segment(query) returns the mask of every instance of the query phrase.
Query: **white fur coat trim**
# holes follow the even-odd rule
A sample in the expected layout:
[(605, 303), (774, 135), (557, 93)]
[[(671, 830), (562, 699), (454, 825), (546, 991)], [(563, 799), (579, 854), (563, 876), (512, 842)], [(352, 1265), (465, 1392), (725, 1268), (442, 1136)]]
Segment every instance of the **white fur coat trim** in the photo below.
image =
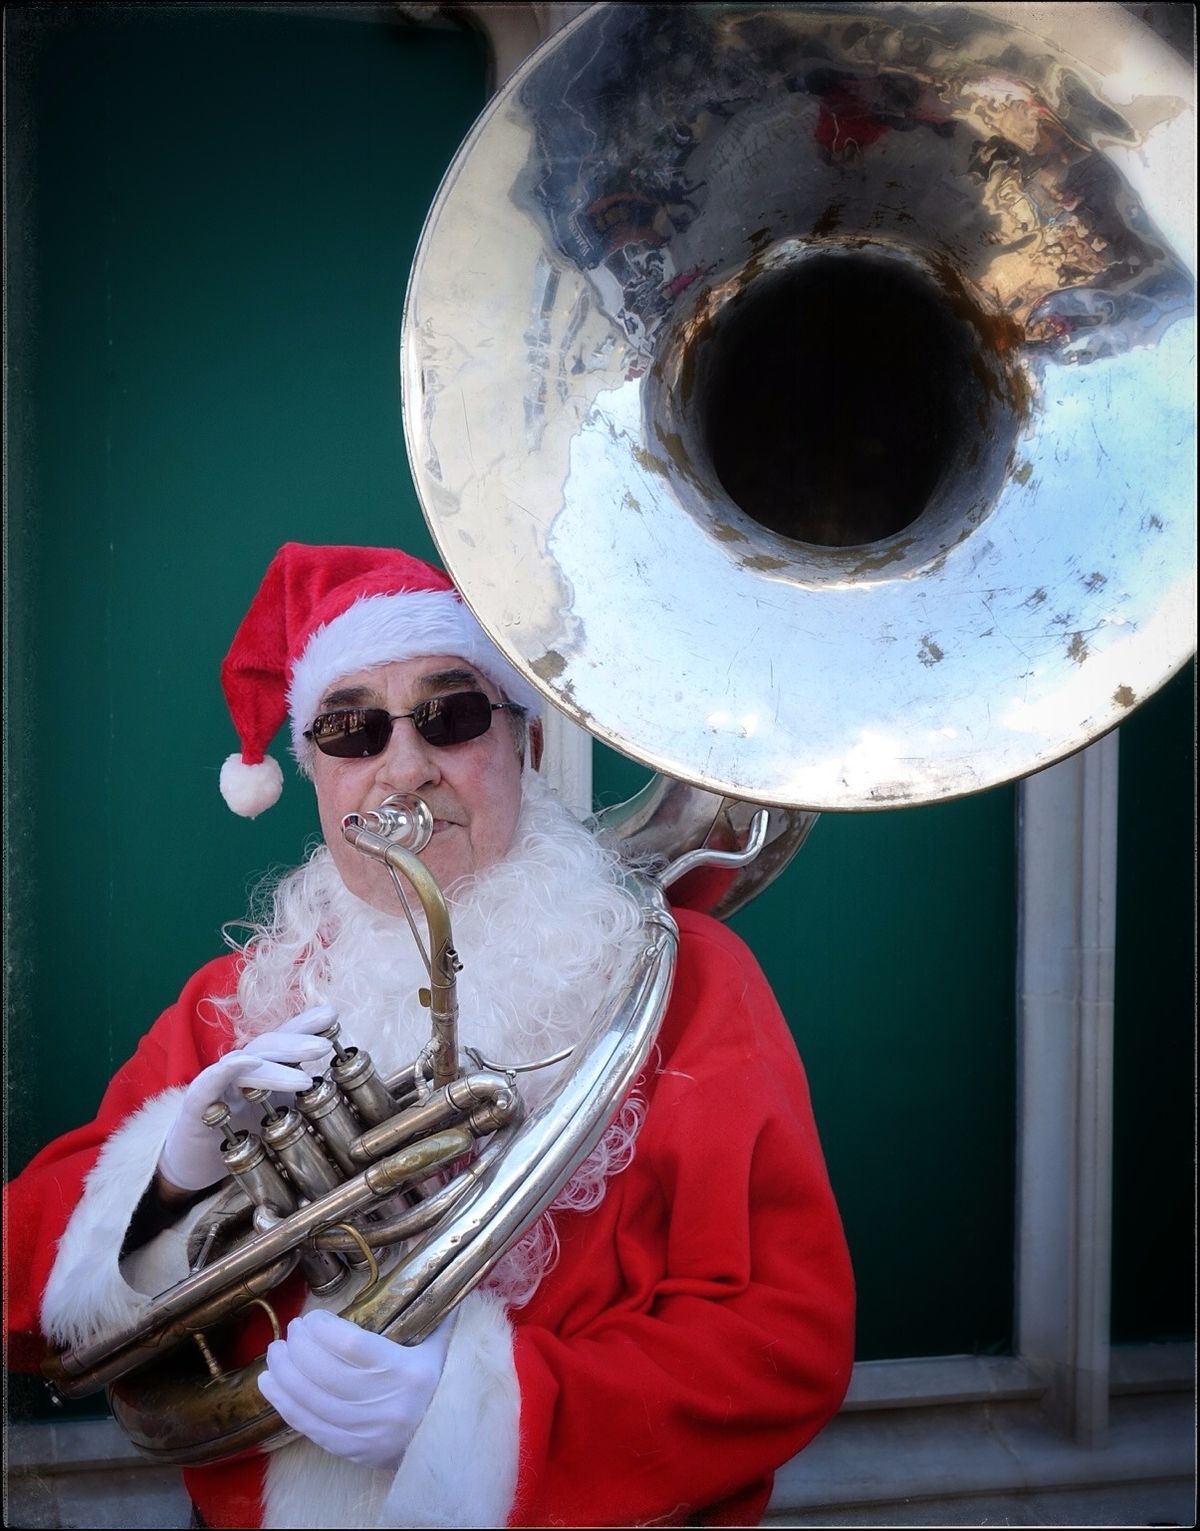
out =
[(384, 1527), (479, 1528), (505, 1526), (515, 1500), (518, 1464), (520, 1397), (514, 1361), (512, 1328), (500, 1298), (475, 1291), (460, 1306), (441, 1381), (395, 1477), (384, 1508)]
[(144, 1103), (107, 1141), (84, 1183), (83, 1193), (60, 1240), (56, 1259), (44, 1293), (41, 1313), (43, 1333), (60, 1346), (78, 1345), (102, 1332), (136, 1320), (148, 1304), (148, 1296), (179, 1279), (178, 1256), (171, 1233), (154, 1240), (155, 1253), (142, 1255), (135, 1273), (119, 1254), (133, 1214), (151, 1181), (164, 1140), (177, 1115), (183, 1091), (174, 1088)]
[(442, 1376), (425, 1416), (394, 1476), (362, 1467), (328, 1454), (302, 1438), (270, 1455), (267, 1466), (262, 1526), (269, 1531), (306, 1531), (310, 1528), (464, 1528), (505, 1526), (515, 1498), (519, 1434), (519, 1393), (513, 1359), (512, 1330), (503, 1305), (497, 1297), (476, 1291), (459, 1306)]

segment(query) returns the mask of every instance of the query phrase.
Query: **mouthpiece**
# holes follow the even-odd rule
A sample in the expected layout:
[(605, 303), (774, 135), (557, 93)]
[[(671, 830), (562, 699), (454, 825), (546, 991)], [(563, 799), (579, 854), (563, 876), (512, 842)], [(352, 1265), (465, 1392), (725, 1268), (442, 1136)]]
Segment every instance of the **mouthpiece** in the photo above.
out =
[(343, 834), (353, 841), (353, 830), (369, 830), (403, 849), (418, 853), (428, 844), (433, 832), (433, 815), (425, 801), (414, 794), (394, 794), (386, 799), (375, 809), (347, 814), (342, 821)]

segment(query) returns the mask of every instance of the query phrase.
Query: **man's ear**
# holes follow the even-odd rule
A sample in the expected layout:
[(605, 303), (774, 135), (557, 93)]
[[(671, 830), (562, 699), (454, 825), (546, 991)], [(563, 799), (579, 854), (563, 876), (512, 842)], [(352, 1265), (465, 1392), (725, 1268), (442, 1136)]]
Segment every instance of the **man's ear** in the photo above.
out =
[(529, 749), (531, 766), (535, 771), (540, 769), (544, 746), (544, 734), (541, 719), (535, 719), (530, 722), (528, 730)]

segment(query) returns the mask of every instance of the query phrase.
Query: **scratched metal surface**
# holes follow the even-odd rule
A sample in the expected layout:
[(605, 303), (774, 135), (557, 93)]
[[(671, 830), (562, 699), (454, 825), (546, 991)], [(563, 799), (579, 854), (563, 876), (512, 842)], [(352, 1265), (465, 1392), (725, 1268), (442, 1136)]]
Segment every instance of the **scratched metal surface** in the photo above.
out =
[[(405, 425), (414, 477), (441, 554), (483, 622), (532, 682), (606, 743), (675, 777), (749, 800), (827, 810), (895, 807), (974, 792), (1050, 764), (1113, 726), (1178, 668), (1195, 646), (1192, 71), (1117, 6), (595, 6), (530, 58), (485, 112), (444, 179), (413, 267), (401, 346)], [(712, 357), (703, 348), (754, 284), (822, 256), (906, 272), (940, 301), (962, 352), (963, 428), (919, 517), (898, 531), (845, 547), (804, 540), (757, 524), (721, 487), (694, 400)]]

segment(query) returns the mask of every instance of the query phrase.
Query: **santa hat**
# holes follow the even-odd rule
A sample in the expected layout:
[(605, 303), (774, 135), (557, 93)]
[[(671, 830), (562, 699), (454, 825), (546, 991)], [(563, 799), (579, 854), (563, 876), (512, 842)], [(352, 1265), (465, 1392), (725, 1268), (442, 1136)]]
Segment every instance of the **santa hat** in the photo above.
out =
[(539, 697), (499, 653), (460, 598), (448, 575), (427, 563), (394, 549), (287, 543), (275, 555), (221, 666), (222, 685), (242, 749), (227, 758), (220, 772), (220, 791), (232, 811), (251, 818), (274, 804), (282, 792), (282, 771), (265, 750), (285, 720), (290, 718), (293, 754), (303, 766), (312, 749), (304, 737), (329, 686), (351, 672), (426, 655), (450, 655), (464, 659), (534, 717), (540, 714)]

